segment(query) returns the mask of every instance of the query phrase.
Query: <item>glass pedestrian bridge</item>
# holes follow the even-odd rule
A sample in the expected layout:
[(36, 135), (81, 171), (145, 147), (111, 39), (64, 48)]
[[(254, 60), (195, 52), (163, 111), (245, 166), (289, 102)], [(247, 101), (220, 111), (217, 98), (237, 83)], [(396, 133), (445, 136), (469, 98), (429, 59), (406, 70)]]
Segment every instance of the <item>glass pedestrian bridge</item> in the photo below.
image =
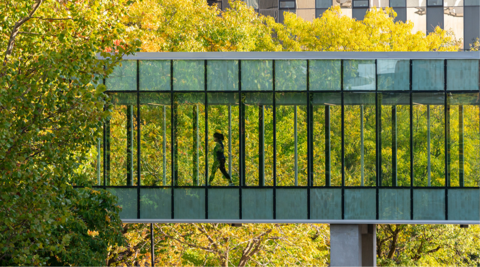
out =
[(105, 188), (117, 196), (122, 207), (121, 217), (124, 222), (232, 222), (401, 223), (442, 223), (471, 224), (480, 223), (480, 129), (479, 52), (206, 52), (202, 53), (138, 53), (124, 58), (123, 62), (104, 83), (113, 104), (109, 122), (104, 125), (104, 137), (99, 146), (97, 187)]

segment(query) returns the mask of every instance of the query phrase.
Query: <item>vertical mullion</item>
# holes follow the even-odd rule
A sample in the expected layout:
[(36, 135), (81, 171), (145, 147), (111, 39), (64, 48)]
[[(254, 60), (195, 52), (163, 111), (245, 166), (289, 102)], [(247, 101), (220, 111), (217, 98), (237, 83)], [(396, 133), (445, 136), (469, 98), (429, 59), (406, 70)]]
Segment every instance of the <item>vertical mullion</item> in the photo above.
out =
[(229, 174), (231, 178), (232, 176), (232, 144), (231, 125), (231, 104), (229, 104), (228, 107), (228, 147), (229, 155), (228, 153), (229, 161)]
[(273, 93), (273, 188), (273, 218), (276, 219), (276, 188), (277, 184), (276, 173), (276, 165), (277, 167), (276, 160), (276, 92), (275, 94), (276, 85), (275, 66), (276, 62), (274, 59), (272, 62), (272, 74), (273, 80), (272, 78), (273, 85), (272, 83)]
[(397, 145), (398, 147), (397, 140), (397, 106), (393, 104), (392, 109), (392, 186), (394, 187), (398, 186), (397, 177)]
[[(105, 121), (103, 124), (103, 152), (102, 150), (103, 154), (103, 183), (104, 189), (106, 189), (106, 185), (107, 167), (107, 149), (109, 149), (109, 147), (107, 147), (107, 130), (109, 122), (110, 121)], [(106, 79), (102, 78), (103, 85), (105, 85), (105, 80)], [(105, 112), (105, 108), (104, 106), (104, 110)], [(108, 132), (109, 134), (109, 130), (108, 128)]]
[[(140, 62), (141, 61), (137, 60), (137, 64), (136, 73), (137, 79), (136, 90), (137, 88), (136, 96), (137, 100), (136, 104), (137, 108), (137, 122), (136, 120), (137, 126), (137, 218), (140, 219), (141, 217), (141, 207), (140, 197), (141, 175), (141, 144), (140, 146), (141, 140), (141, 127), (140, 122), (141, 122), (140, 118), (141, 114), (140, 109), (140, 95), (139, 91), (140, 79)], [(133, 128), (133, 123), (132, 126)]]
[(170, 99), (171, 103), (170, 107), (171, 111), (171, 134), (170, 132), (171, 138), (171, 219), (174, 219), (174, 188), (176, 185), (176, 175), (177, 175), (175, 170), (176, 166), (175, 167), (176, 161), (176, 142), (175, 138), (176, 124), (175, 117), (176, 111), (174, 99), (175, 95), (174, 96), (173, 79), (173, 60), (170, 60), (170, 89), (171, 87), (170, 95)]
[(344, 76), (343, 66), (344, 64), (344, 60), (341, 60), (341, 115), (341, 169), (342, 167), (341, 176), (342, 174), (341, 179), (342, 179), (341, 184), (342, 193), (341, 206), (341, 218), (344, 219), (345, 217), (345, 196), (344, 198), (345, 192), (345, 134), (344, 125), (345, 127), (344, 121), (345, 117), (344, 96), (344, 90), (343, 86)]
[(154, 267), (155, 263), (155, 252), (154, 235), (154, 227), (153, 223), (150, 223), (150, 232), (151, 250), (151, 266)]
[(244, 174), (245, 172), (245, 162), (244, 160), (245, 156), (244, 145), (245, 141), (244, 126), (244, 111), (243, 96), (241, 92), (241, 59), (238, 62), (238, 81), (239, 93), (238, 91), (239, 97), (239, 134), (239, 191), (239, 219), (243, 219), (242, 208), (242, 188), (245, 184)]
[(166, 107), (164, 104), (163, 109), (163, 186), (166, 186), (167, 182), (166, 181)]
[(330, 107), (329, 105), (325, 105), (325, 186), (330, 188), (331, 184), (331, 123), (330, 118), (331, 120), (330, 111)]
[(409, 115), (410, 119), (409, 123), (410, 131), (410, 145), (409, 143), (410, 149), (410, 219), (413, 220), (413, 207), (414, 209), (413, 200), (413, 196), (414, 174), (414, 166), (413, 159), (414, 161), (413, 144), (413, 103), (412, 82), (412, 60), (410, 60), (409, 77)]
[(363, 188), (364, 184), (364, 105), (360, 105), (360, 119), (361, 121), (360, 126), (361, 144), (360, 142), (361, 148), (361, 185)]
[(294, 105), (294, 163), (295, 181), (295, 186), (298, 186), (298, 154), (297, 150), (298, 146), (297, 133), (297, 105)]
[(265, 172), (264, 170), (265, 166), (265, 162), (264, 135), (264, 105), (259, 105), (259, 182), (258, 180), (259, 186), (264, 186), (265, 184), (264, 179), (265, 181), (265, 176), (264, 178)]
[(313, 121), (312, 106), (310, 90), (309, 77), (310, 73), (309, 68), (309, 60), (307, 60), (307, 74), (306, 78), (307, 90), (307, 188), (307, 219), (311, 219), (311, 204), (310, 200), (311, 196), (311, 188), (313, 185), (313, 137)]
[(192, 154), (193, 158), (192, 162), (193, 164), (193, 181), (192, 185), (195, 186), (199, 186), (199, 142), (200, 144), (199, 135), (199, 104), (196, 104), (193, 108), (193, 117), (194, 121), (193, 125), (194, 127), (193, 136), (194, 150)]
[(378, 92), (378, 76), (377, 74), (378, 68), (377, 66), (379, 61), (375, 60), (375, 88), (376, 92), (375, 99), (375, 106), (376, 136), (376, 181), (375, 185), (376, 193), (376, 219), (379, 220), (379, 187), (382, 186), (382, 170), (381, 165), (382, 159), (381, 148), (382, 144), (381, 133), (381, 125), (382, 111), (381, 107), (382, 99), (382, 94)]
[(463, 105), (459, 105), (459, 185), (460, 187), (464, 187), (464, 112)]
[(428, 183), (428, 187), (432, 186), (431, 185), (431, 150), (430, 146), (431, 144), (431, 140), (430, 118), (430, 106), (431, 105), (427, 104), (427, 169)]
[(444, 132), (445, 138), (444, 140), (445, 165), (444, 173), (445, 177), (444, 185), (445, 191), (445, 220), (448, 220), (448, 188), (450, 184), (450, 150), (451, 146), (450, 145), (450, 106), (448, 102), (448, 98), (446, 93), (447, 89), (447, 65), (448, 61), (444, 59), (444, 91), (445, 89), (444, 98)]
[(127, 137), (127, 160), (126, 164), (127, 170), (127, 178), (126, 185), (129, 186), (133, 186), (133, 132), (133, 105), (127, 105), (126, 113), (126, 117), (127, 125), (126, 123)]
[(208, 219), (208, 185), (208, 152), (208, 105), (207, 84), (207, 60), (204, 60), (204, 101), (205, 105), (204, 106), (205, 116), (204, 120), (205, 120), (204, 124), (205, 130), (205, 147), (204, 151), (205, 163), (205, 176), (204, 180), (205, 188), (205, 219)]
[(101, 138), (97, 138), (97, 185), (100, 186), (101, 186), (101, 152)]

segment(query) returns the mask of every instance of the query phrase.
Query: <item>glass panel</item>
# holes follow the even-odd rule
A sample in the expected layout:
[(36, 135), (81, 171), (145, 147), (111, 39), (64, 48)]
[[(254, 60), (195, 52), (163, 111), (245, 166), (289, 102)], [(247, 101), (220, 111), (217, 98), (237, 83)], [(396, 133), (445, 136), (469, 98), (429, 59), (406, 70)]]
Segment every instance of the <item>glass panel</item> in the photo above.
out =
[(345, 213), (344, 215), (345, 219), (353, 219), (376, 220), (376, 189), (345, 189)]
[(140, 93), (141, 134), (141, 140), (140, 144), (141, 148), (141, 184), (149, 186), (164, 186), (171, 185), (171, 105), (171, 97), (170, 93)]
[(325, 90), (341, 90), (341, 60), (311, 60), (309, 64), (309, 80), (310, 91)]
[(480, 0), (465, 0), (465, 6), (480, 6)]
[(174, 219), (205, 219), (205, 189), (195, 188), (175, 188), (174, 191)]
[(444, 6), (447, 7), (463, 7), (464, 1), (462, 0), (444, 0)]
[(345, 93), (344, 95), (345, 141), (345, 186), (375, 186), (376, 180), (376, 128), (375, 93)]
[(471, 220), (476, 222), (480, 221), (480, 201), (479, 203), (480, 195), (480, 191), (477, 187), (473, 189), (456, 189), (448, 191), (448, 220)]
[(447, 60), (447, 90), (479, 90), (479, 60)]
[(304, 93), (276, 93), (276, 170), (277, 186), (307, 186), (307, 142), (307, 95)]
[(133, 60), (129, 60), (127, 61), (122, 61), (120, 65), (116, 66), (113, 71), (106, 80), (106, 86), (108, 90), (123, 91), (128, 90), (137, 91), (137, 62)]
[(342, 186), (341, 153), (341, 93), (319, 93), (313, 95), (312, 103), (313, 115), (313, 186)]
[(371, 4), (370, 7), (374, 7), (381, 8), (389, 7), (389, 0), (371, 0)]
[(414, 207), (413, 218), (415, 220), (445, 220), (445, 189), (414, 189), (413, 202), (414, 200), (413, 207)]
[(410, 189), (379, 189), (379, 220), (410, 220), (410, 213), (411, 199)]
[(353, 6), (356, 7), (368, 7), (368, 1), (354, 0), (353, 2)]
[(293, 1), (290, 1), (286, 2), (280, 2), (280, 8), (295, 8), (295, 2)]
[(272, 60), (243, 60), (241, 63), (242, 75), (241, 73), (242, 90), (273, 90)]
[(204, 87), (205, 77), (204, 73), (205, 71), (204, 64), (204, 60), (180, 60), (176, 61), (173, 61), (173, 89), (176, 91), (202, 91), (206, 88)]
[(252, 8), (257, 9), (259, 8), (258, 3), (259, 0), (244, 0), (242, 1), (246, 2), (247, 6), (250, 7), (254, 7)]
[(163, 60), (156, 60), (148, 61), (144, 60), (139, 62), (140, 90), (160, 90), (167, 91), (171, 90), (171, 80), (170, 76), (171, 66), (171, 61)]
[(238, 61), (222, 60), (208, 60), (207, 63), (207, 90), (214, 91), (234, 91), (238, 90)]
[(410, 186), (410, 93), (383, 93), (378, 95), (381, 105), (381, 131), (382, 161), (381, 186)]
[(397, 60), (377, 60), (377, 70), (378, 86), (378, 90), (409, 90), (410, 76), (410, 60)]
[(273, 94), (269, 93), (247, 93), (243, 95), (243, 101), (245, 105), (245, 167), (246, 169), (245, 184), (251, 186), (262, 186), (266, 185), (271, 186), (273, 185), (273, 101)]
[(344, 90), (376, 90), (375, 71), (375, 60), (344, 60)]
[(202, 93), (187, 93), (183, 94), (174, 94), (174, 120), (173, 125), (174, 129), (175, 141), (174, 148), (175, 156), (174, 160), (176, 185), (183, 186), (202, 186), (205, 182), (205, 133), (205, 95)]
[(412, 60), (412, 90), (444, 90), (444, 60)]
[(412, 97), (413, 105), (413, 143), (414, 165), (414, 186), (444, 186), (445, 182), (445, 138), (444, 105), (444, 93), (414, 93)]
[(141, 211), (140, 213), (141, 219), (171, 219), (171, 189), (153, 188), (142, 188), (140, 192)]
[(137, 206), (138, 208), (137, 201), (137, 188), (108, 188), (107, 191), (119, 198), (118, 199), (118, 204), (122, 209), (119, 214), (121, 219), (137, 219)]
[[(452, 6), (444, 8), (444, 29), (452, 32), (457, 40), (461, 42), (460, 47), (462, 50), (464, 46), (463, 42), (464, 36), (464, 9), (463, 2), (461, 6)], [(448, 83), (448, 78), (447, 81)]]
[(443, 5), (443, 1), (441, 0), (427, 0), (428, 7), (429, 6), (441, 6)]
[(262, 189), (242, 189), (242, 219), (273, 219), (273, 189)]
[(426, 0), (407, 0), (407, 7), (425, 7), (426, 5)]
[(275, 90), (278, 91), (288, 90), (297, 91), (306, 91), (306, 82), (307, 62), (304, 60), (276, 60), (275, 63), (275, 75), (276, 79), (275, 84)]
[(318, 8), (328, 8), (332, 6), (332, 0), (316, 0), (315, 3), (315, 7)]
[(307, 189), (276, 189), (276, 219), (297, 219), (295, 220), (304, 219), (308, 219), (308, 213), (307, 209), (308, 205), (307, 196)]
[(137, 112), (137, 98), (136, 93), (116, 93), (110, 95), (113, 106), (109, 122), (106, 123), (105, 128), (107, 135), (105, 136), (106, 158), (106, 186), (131, 186), (137, 184)]
[(208, 192), (208, 206), (209, 204), (208, 213), (208, 219), (239, 219), (239, 189), (216, 189), (210, 188)]
[(404, 0), (390, 0), (390, 7), (406, 7), (406, 1)]
[[(426, 24), (427, 26), (426, 17), (426, 8), (424, 7), (413, 7), (411, 8), (407, 8), (407, 20), (411, 21), (413, 23), (413, 27), (411, 31), (413, 33), (421, 32), (426, 33)], [(421, 0), (420, 0), (423, 5), (425, 1)], [(407, 0), (407, 4), (410, 2)]]
[(208, 146), (209, 156), (208, 162), (209, 166), (209, 185), (219, 186), (238, 185), (239, 183), (239, 105), (238, 93), (208, 93), (208, 122), (209, 142)]
[[(342, 14), (344, 11), (343, 9), (351, 9), (352, 5), (352, 0), (333, 0), (333, 5), (335, 6), (340, 5), (341, 9), (342, 7)], [(350, 12), (348, 12), (351, 18), (351, 10), (348, 11)]]
[(310, 191), (310, 206), (311, 204), (310, 213), (310, 219), (328, 219), (332, 220), (337, 219), (341, 219), (341, 201), (342, 193), (341, 189), (327, 189), (312, 188)]
[(448, 98), (449, 112), (449, 172), (450, 186), (471, 187), (476, 187), (480, 186), (480, 99), (480, 93), (469, 93), (467, 94), (450, 94)]

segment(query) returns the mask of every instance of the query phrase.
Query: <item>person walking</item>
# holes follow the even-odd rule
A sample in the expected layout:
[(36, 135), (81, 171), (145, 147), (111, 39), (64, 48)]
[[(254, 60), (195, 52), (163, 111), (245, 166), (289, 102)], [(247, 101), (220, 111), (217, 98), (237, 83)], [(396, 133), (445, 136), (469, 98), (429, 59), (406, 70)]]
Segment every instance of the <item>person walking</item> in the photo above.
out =
[(227, 179), (229, 182), (229, 186), (234, 186), (234, 184), (230, 176), (227, 172), (225, 168), (225, 161), (223, 139), (224, 141), (224, 135), (218, 132), (216, 132), (213, 136), (216, 143), (215, 147), (213, 151), (214, 155), (214, 161), (209, 181), (210, 186), (213, 181), (218, 168), (220, 170), (226, 180)]

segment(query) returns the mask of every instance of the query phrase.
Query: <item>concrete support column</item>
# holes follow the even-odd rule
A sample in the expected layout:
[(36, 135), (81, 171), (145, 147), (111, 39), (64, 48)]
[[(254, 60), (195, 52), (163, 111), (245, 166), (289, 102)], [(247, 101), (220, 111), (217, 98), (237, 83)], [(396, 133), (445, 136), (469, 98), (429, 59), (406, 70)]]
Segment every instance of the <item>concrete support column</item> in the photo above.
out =
[(346, 224), (342, 225), (334, 224), (330, 224), (330, 266), (376, 266), (376, 225), (372, 224), (366, 225), (350, 225)]

